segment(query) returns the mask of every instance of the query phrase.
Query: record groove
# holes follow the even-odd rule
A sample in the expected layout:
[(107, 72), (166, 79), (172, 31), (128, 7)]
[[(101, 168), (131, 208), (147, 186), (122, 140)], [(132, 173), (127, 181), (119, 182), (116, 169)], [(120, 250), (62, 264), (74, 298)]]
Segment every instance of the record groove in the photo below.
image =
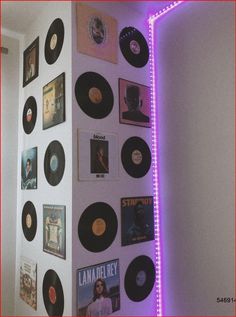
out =
[(49, 316), (61, 316), (63, 315), (64, 307), (64, 297), (63, 288), (60, 279), (57, 274), (54, 270), (49, 270), (45, 273), (43, 281), (43, 298), (45, 307)]
[(75, 89), (75, 94), (78, 104), (84, 113), (91, 117), (95, 119), (100, 119), (104, 118), (109, 115), (113, 107), (114, 99), (113, 93), (111, 88), (108, 82), (104, 77), (97, 73), (93, 72), (86, 72), (79, 77), (76, 82)]
[(143, 300), (149, 295), (153, 288), (155, 280), (155, 267), (153, 261), (147, 256), (142, 255), (135, 258), (129, 265), (126, 272), (125, 277), (125, 290), (128, 297), (133, 301), (138, 302)]
[(79, 221), (78, 228), (78, 235), (82, 245), (88, 250), (92, 252), (100, 252), (105, 250), (111, 245), (115, 238), (117, 231), (117, 227), (118, 223), (116, 214), (110, 205), (103, 202), (96, 202), (87, 207), (83, 213)]
[(35, 98), (32, 96), (30, 96), (26, 101), (24, 107), (22, 119), (23, 125), (24, 130), (26, 134), (30, 134), (33, 130), (36, 122), (37, 114), (37, 104)]
[(55, 140), (51, 142), (47, 148), (44, 159), (44, 171), (46, 178), (50, 185), (55, 186), (59, 184), (63, 176), (65, 167), (65, 155), (64, 150), (60, 142)]
[(31, 201), (27, 201), (24, 206), (22, 212), (22, 229), (25, 237), (28, 241), (32, 241), (34, 239), (37, 229), (37, 216), (35, 207)]
[(123, 166), (127, 173), (131, 176), (135, 178), (139, 178), (145, 176), (149, 170), (151, 165), (151, 153), (149, 148), (146, 142), (142, 139), (138, 137), (132, 137), (127, 140), (126, 141), (123, 145), (121, 153), (121, 158)]
[(45, 43), (45, 47), (44, 50), (46, 62), (49, 64), (53, 64), (58, 58), (60, 54), (63, 45), (64, 39), (64, 26), (63, 22), (60, 18), (56, 18), (52, 23), (49, 28), (46, 39)]
[(139, 68), (140, 68), (146, 65), (149, 59), (149, 50), (148, 45), (145, 38), (140, 31), (133, 27), (124, 27), (120, 34), (119, 41), (121, 51), (126, 60), (133, 66)]

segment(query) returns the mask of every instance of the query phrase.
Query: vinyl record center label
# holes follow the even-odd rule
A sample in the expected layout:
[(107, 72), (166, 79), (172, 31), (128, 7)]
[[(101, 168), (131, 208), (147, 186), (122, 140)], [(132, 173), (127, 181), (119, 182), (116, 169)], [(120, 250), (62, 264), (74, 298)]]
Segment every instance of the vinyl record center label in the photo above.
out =
[(27, 122), (30, 122), (32, 118), (32, 111), (30, 107), (27, 112), (26, 118)]
[(138, 42), (134, 40), (133, 39), (130, 43), (130, 50), (136, 55), (140, 54), (140, 50), (141, 50), (140, 46)]
[(52, 171), (52, 172), (56, 172), (56, 171), (58, 168), (59, 163), (58, 161), (58, 157), (54, 154), (53, 154), (50, 160), (50, 167)]
[(58, 38), (56, 33), (54, 33), (51, 38), (50, 42), (50, 46), (51, 50), (54, 50), (57, 44), (57, 42)]
[(141, 287), (145, 284), (147, 276), (146, 275), (145, 271), (141, 271), (143, 270), (139, 271), (136, 277), (136, 282), (137, 286)]
[(106, 230), (106, 223), (102, 218), (98, 218), (93, 222), (92, 227), (92, 231), (94, 235), (99, 236), (103, 235)]
[(134, 150), (132, 153), (132, 159), (133, 163), (137, 165), (141, 164), (142, 160), (143, 156), (142, 158), (142, 153), (138, 150)]
[(26, 224), (27, 228), (29, 228), (30, 229), (32, 225), (32, 218), (30, 214), (28, 213), (26, 216)]
[(49, 289), (49, 293), (48, 296), (49, 294), (49, 299), (52, 304), (54, 305), (56, 302), (56, 292), (55, 288), (51, 286)]
[(102, 101), (102, 95), (101, 90), (95, 87), (93, 87), (89, 89), (89, 98), (92, 103), (96, 105), (96, 104), (100, 104)]

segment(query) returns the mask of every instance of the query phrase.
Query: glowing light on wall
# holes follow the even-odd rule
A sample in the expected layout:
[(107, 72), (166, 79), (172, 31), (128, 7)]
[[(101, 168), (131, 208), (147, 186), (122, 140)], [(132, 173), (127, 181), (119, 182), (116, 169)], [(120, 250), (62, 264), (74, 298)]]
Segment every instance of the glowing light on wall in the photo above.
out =
[(156, 84), (157, 77), (155, 73), (155, 56), (154, 43), (155, 45), (154, 36), (154, 30), (155, 22), (161, 17), (177, 7), (185, 1), (175, 1), (163, 9), (159, 11), (155, 14), (149, 17), (148, 21), (149, 23), (149, 41), (150, 63), (150, 73), (151, 95), (151, 106), (152, 128), (152, 156), (153, 178), (153, 186), (154, 206), (155, 224), (156, 256), (156, 280), (157, 312), (157, 316), (162, 316), (162, 278), (161, 271), (162, 273), (161, 256), (161, 249), (160, 226), (160, 213), (159, 204), (158, 181), (158, 150), (157, 121), (157, 115)]

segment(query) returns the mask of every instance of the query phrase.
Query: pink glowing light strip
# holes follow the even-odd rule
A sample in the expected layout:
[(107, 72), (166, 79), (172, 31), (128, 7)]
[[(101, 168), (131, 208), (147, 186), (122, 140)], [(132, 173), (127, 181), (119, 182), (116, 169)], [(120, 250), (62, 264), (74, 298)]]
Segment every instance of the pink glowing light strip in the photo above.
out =
[(156, 248), (155, 252), (156, 260), (156, 287), (157, 305), (156, 310), (157, 316), (162, 316), (162, 287), (161, 264), (161, 250), (160, 227), (160, 215), (159, 204), (158, 181), (158, 151), (157, 140), (158, 142), (157, 133), (157, 118), (156, 114), (157, 110), (156, 89), (155, 59), (154, 48), (154, 29), (155, 21), (181, 4), (184, 1), (176, 1), (174, 2), (150, 17), (148, 21), (149, 23), (149, 41), (150, 63), (150, 71), (151, 93), (151, 106), (152, 128), (152, 156), (153, 178), (153, 189), (154, 203), (155, 225), (155, 232)]

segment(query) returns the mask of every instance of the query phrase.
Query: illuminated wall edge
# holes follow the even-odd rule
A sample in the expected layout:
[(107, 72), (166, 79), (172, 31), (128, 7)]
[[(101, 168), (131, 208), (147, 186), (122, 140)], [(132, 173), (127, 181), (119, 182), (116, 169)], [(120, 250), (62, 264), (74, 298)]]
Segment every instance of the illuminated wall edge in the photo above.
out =
[(149, 41), (150, 63), (150, 73), (151, 95), (151, 106), (152, 128), (152, 156), (153, 178), (153, 188), (155, 224), (155, 239), (156, 243), (155, 247), (156, 267), (156, 290), (157, 302), (156, 310), (157, 316), (162, 316), (162, 271), (161, 258), (160, 223), (159, 194), (158, 191), (158, 161), (157, 154), (158, 156), (157, 143), (157, 119), (156, 115), (157, 111), (156, 88), (155, 60), (154, 43), (154, 26), (156, 21), (161, 17), (171, 11), (184, 2), (185, 1), (175, 1), (153, 15), (149, 17), (148, 21), (149, 25)]

